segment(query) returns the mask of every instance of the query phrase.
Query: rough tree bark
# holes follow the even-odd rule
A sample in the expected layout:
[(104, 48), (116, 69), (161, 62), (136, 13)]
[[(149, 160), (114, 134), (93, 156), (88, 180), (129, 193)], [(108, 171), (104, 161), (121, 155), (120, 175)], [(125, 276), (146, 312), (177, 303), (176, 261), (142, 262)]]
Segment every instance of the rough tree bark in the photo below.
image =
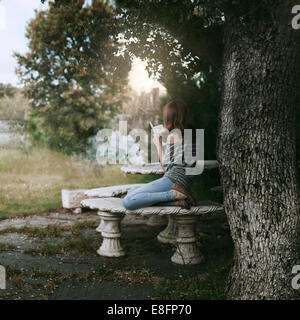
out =
[(230, 299), (288, 299), (298, 297), (299, 293), (291, 287), (292, 276), (291, 272), (293, 265), (300, 264), (299, 253), (299, 234), (296, 227), (299, 222), (299, 200), (296, 175), (295, 134), (295, 110), (300, 81), (300, 56), (299, 45), (300, 31), (293, 30), (291, 26), (291, 9), (295, 2), (290, 0), (272, 1), (265, 0), (261, 8), (267, 14), (262, 18), (252, 19), (233, 16), (227, 17), (224, 34), (223, 91), (218, 142), (218, 157), (224, 193), (224, 203), (234, 243), (234, 260), (227, 286), (227, 294)]

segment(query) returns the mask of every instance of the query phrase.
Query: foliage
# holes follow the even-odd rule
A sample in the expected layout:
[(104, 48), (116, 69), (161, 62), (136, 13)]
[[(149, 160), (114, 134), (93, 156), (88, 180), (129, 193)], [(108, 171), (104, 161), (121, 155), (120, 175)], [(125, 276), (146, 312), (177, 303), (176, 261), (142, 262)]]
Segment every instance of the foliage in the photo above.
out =
[(247, 20), (252, 20), (259, 22), (258, 26), (273, 20), (265, 5), (270, 0), (253, 0), (249, 1), (241, 0), (230, 1), (220, 0), (197, 0), (193, 1), (187, 0), (153, 0), (149, 1), (135, 0), (117, 0), (118, 11), (124, 16), (124, 36), (128, 41), (127, 46), (129, 51), (143, 59), (147, 59), (149, 72), (158, 78), (168, 90), (170, 98), (184, 98), (192, 110), (193, 118), (197, 127), (205, 129), (205, 155), (206, 159), (215, 158), (215, 151), (217, 135), (217, 118), (220, 101), (221, 85), (220, 81), (223, 50), (223, 30), (226, 19), (238, 19), (241, 26), (246, 25)]
[(212, 67), (219, 68), (221, 63), (222, 49), (222, 25), (223, 27), (222, 13), (218, 13), (214, 18), (214, 23), (209, 25), (207, 20), (196, 11), (196, 5), (191, 1), (186, 0), (182, 1), (175, 1), (171, 0), (161, 1), (117, 0), (119, 13), (123, 16), (125, 21), (124, 32), (127, 39), (134, 38), (129, 43), (129, 48), (134, 48), (135, 54), (142, 58), (147, 58), (150, 72), (159, 72), (163, 66), (163, 73), (176, 76), (183, 74), (187, 80), (200, 71), (208, 72)]
[(216, 157), (217, 122), (217, 117), (220, 101), (220, 70), (222, 51), (222, 44), (221, 40), (223, 23), (221, 13), (216, 17), (212, 26), (208, 28), (208, 22), (194, 12), (195, 6), (189, 1), (117, 1), (119, 13), (123, 16), (124, 22), (123, 34), (127, 42), (127, 48), (130, 53), (147, 61), (149, 73), (157, 77), (167, 89), (169, 95), (162, 100), (161, 107), (171, 99), (180, 98), (186, 101), (190, 108), (196, 127), (205, 130), (205, 159), (212, 159)]
[(0, 98), (3, 98), (4, 96), (13, 97), (18, 91), (18, 89), (14, 87), (10, 84), (6, 84), (0, 83)]
[(24, 121), (24, 118), (25, 119), (29, 109), (29, 105), (27, 100), (24, 96), (22, 92), (19, 90), (15, 90), (17, 91), (13, 95), (7, 94), (0, 98), (0, 119), (3, 120), (11, 120)]
[(121, 46), (116, 37), (119, 33), (120, 23), (111, 7), (100, 0), (94, 0), (91, 5), (87, 4), (82, 0), (72, 0), (58, 3), (49, 0), (49, 9), (37, 12), (35, 18), (28, 24), (26, 36), (29, 41), (29, 51), (24, 55), (15, 53), (18, 63), (18, 73), (25, 87), (25, 91), (32, 106), (32, 112), (26, 127), (36, 141), (42, 142), (55, 148), (80, 151), (83, 147), (89, 136), (93, 135), (97, 128), (104, 127), (121, 107), (123, 98), (123, 89), (126, 85), (130, 62), (126, 54), (117, 54)]

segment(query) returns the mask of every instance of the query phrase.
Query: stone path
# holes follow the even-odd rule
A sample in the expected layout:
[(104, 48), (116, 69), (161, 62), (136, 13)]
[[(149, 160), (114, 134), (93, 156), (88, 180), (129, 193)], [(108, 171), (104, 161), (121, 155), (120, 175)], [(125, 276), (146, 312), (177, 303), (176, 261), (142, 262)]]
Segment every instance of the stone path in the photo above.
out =
[(79, 284), (69, 280), (67, 280), (55, 290), (54, 293), (49, 296), (49, 300), (59, 300), (63, 299), (67, 297), (72, 300), (123, 300), (126, 296), (126, 299), (143, 300), (148, 299), (152, 296), (154, 291), (152, 285), (146, 284), (133, 284), (129, 285), (125, 283), (116, 283), (109, 281), (96, 282), (90, 281), (81, 281)]
[[(176, 280), (184, 273), (201, 277), (205, 277), (206, 265), (182, 266), (171, 263), (170, 258), (175, 248), (169, 245), (158, 242), (155, 237), (164, 227), (149, 227), (140, 219), (136, 221), (126, 218), (122, 223), (123, 238), (122, 243), (127, 252), (127, 256), (113, 259), (99, 256), (95, 253), (101, 242), (101, 235), (94, 230), (99, 222), (99, 216), (94, 212), (85, 212), (78, 214), (63, 212), (37, 216), (33, 216), (0, 221), (0, 264), (5, 266), (8, 280), (6, 290), (0, 290), (0, 300), (15, 299), (90, 299), (94, 300), (119, 299), (152, 299), (156, 297), (156, 284), (165, 279)], [(231, 245), (227, 232), (222, 230), (222, 221), (217, 223), (217, 231), (215, 226), (200, 224), (197, 228), (208, 235), (216, 232), (225, 234), (225, 240), (218, 242), (218, 246)], [(53, 225), (62, 228), (59, 234), (31, 234), (19, 228), (26, 227), (34, 227), (38, 230), (46, 230), (45, 227)], [(218, 255), (218, 251), (207, 250), (205, 254), (209, 262), (211, 258)], [(81, 223), (81, 229), (71, 229)], [(83, 225), (87, 222), (95, 226)], [(9, 230), (12, 227), (21, 230)], [(214, 236), (213, 241), (218, 241)]]
[(30, 227), (35, 227), (42, 228), (46, 227), (50, 225), (56, 225), (60, 227), (68, 227), (72, 226), (77, 223), (80, 223), (94, 221), (99, 221), (99, 218), (95, 212), (77, 214), (73, 213), (63, 213), (55, 212), (40, 216), (36, 215), (24, 217), (16, 218), (12, 219), (0, 220), (0, 231), (6, 229), (10, 227), (17, 228), (21, 228), (25, 226)]

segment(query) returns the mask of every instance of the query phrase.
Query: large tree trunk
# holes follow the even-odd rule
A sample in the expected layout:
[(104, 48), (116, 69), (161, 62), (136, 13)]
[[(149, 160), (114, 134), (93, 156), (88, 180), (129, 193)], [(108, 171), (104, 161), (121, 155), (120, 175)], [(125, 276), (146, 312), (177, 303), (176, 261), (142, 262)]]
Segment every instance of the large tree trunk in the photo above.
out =
[(299, 87), (300, 61), (299, 43), (300, 31), (293, 30), (291, 26), (291, 11), (294, 1), (282, 0), (262, 9), (271, 14), (263, 19), (240, 19), (232, 16), (227, 18), (224, 35), (223, 92), (218, 143), (218, 157), (224, 193), (224, 203), (234, 243), (234, 262), (228, 282), (227, 291), (229, 299), (284, 299), (295, 298), (299, 293), (291, 287), (293, 265), (300, 264), (297, 227), (299, 220), (299, 202), (296, 175), (295, 130), (295, 111)]

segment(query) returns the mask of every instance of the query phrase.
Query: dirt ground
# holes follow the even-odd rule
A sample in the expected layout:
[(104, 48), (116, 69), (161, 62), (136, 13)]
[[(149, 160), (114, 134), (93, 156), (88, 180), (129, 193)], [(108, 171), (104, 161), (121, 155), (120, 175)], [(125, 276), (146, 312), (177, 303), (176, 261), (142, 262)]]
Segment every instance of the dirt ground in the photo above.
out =
[[(201, 298), (204, 289), (213, 295), (222, 289), (211, 287), (215, 280), (211, 278), (211, 271), (230, 259), (232, 254), (232, 243), (224, 216), (201, 218), (197, 226), (198, 239), (197, 244), (205, 257), (204, 262), (198, 265), (190, 266), (183, 266), (172, 263), (170, 259), (176, 247), (167, 244), (163, 244), (157, 241), (156, 236), (165, 226), (150, 227), (143, 221), (128, 221), (124, 219), (122, 223), (122, 244), (126, 252), (126, 256), (118, 258), (108, 258), (99, 256), (96, 252), (101, 243), (101, 236), (95, 229), (100, 221), (95, 212), (85, 212), (78, 214), (67, 212), (58, 212), (50, 214), (0, 221), (0, 264), (6, 268), (6, 290), (0, 290), (0, 300), (17, 299), (45, 299), (56, 300), (65, 299), (112, 300), (167, 299), (172, 298), (183, 299), (195, 296)], [(194, 286), (195, 279), (199, 280), (199, 285)]]

